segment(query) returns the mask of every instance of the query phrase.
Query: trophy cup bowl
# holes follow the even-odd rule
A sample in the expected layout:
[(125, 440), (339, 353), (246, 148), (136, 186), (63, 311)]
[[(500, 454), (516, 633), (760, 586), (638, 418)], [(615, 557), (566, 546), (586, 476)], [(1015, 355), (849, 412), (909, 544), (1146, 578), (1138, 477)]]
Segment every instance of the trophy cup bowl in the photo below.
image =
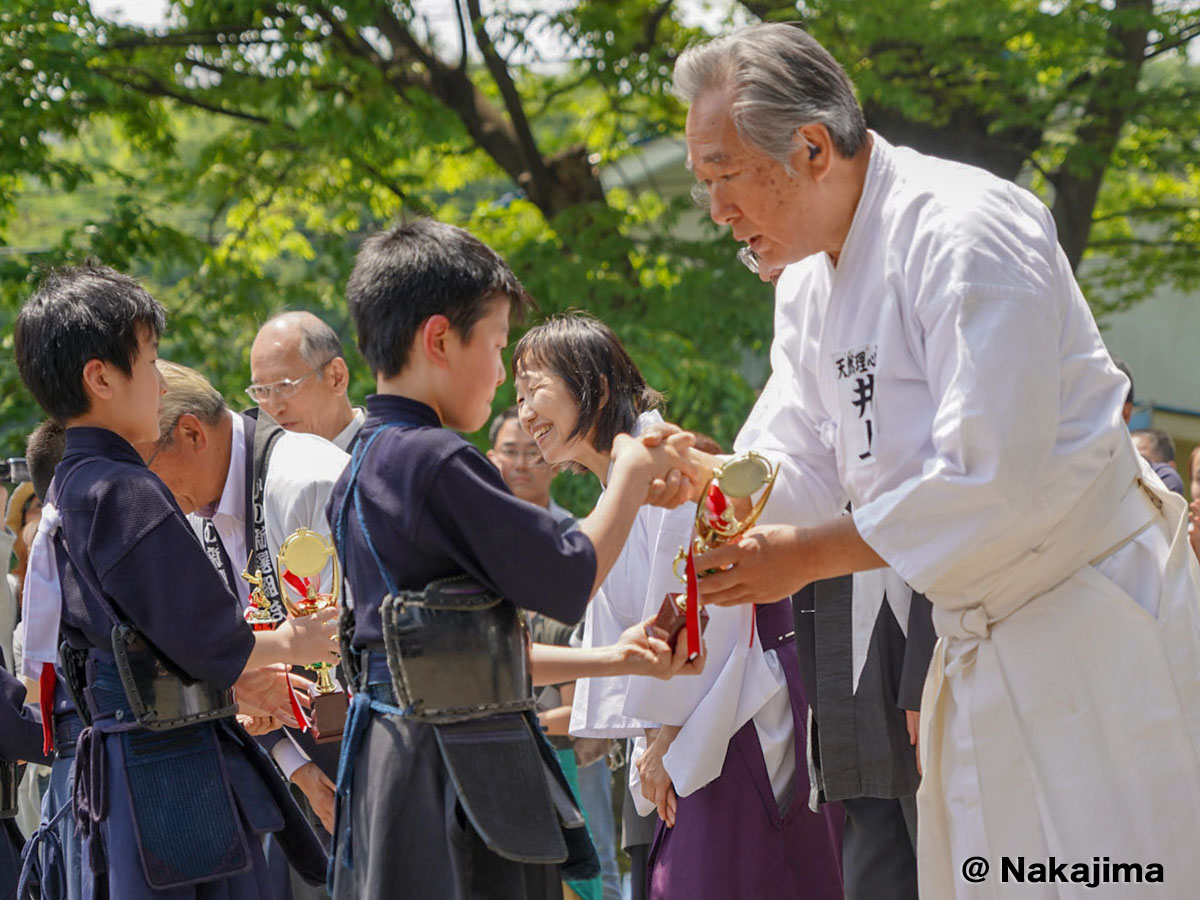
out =
[[(336, 607), (340, 588), (339, 568), (336, 551), (331, 542), (320, 534), (301, 527), (284, 540), (277, 555), (277, 569), (281, 582), (283, 603), (292, 617), (300, 617), (314, 614), (324, 609)], [(312, 735), (317, 744), (340, 740), (344, 729), (349, 701), (332, 677), (334, 663), (318, 662), (303, 667), (316, 674), (316, 682), (309, 687)], [(329, 593), (319, 593), (319, 579), (321, 572), (332, 563), (332, 584)], [(294, 591), (299, 597), (294, 597), (288, 590)]]
[[(733, 456), (716, 468), (702, 490), (697, 505), (691, 550), (697, 555), (722, 545), (738, 537), (753, 526), (760, 516), (774, 485), (779, 469), (755, 451), (747, 451)], [(686, 623), (688, 598), (686, 593), (669, 592), (665, 596), (653, 624), (667, 633), (670, 645), (674, 647)], [(679, 563), (687, 561), (689, 548), (683, 547), (676, 556), (673, 565), (676, 577), (686, 584), (687, 578), (679, 572)], [(744, 517), (738, 518), (732, 501), (751, 499), (751, 507)], [(710, 617), (702, 606), (699, 611), (700, 632), (704, 631)]]

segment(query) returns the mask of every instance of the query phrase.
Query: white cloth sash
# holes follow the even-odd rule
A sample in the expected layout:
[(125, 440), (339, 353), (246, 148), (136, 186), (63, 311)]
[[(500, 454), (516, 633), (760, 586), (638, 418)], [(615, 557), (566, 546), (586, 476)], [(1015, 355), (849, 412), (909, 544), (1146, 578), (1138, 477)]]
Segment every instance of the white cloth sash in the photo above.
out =
[[(1140, 840), (1156, 847), (1154, 860), (1173, 861), (1179, 879), (1194, 854), (1175, 839), (1177, 828), (1170, 823), (1173, 795), (1190, 810), (1200, 799), (1200, 611), (1196, 604), (1197, 567), (1187, 540), (1185, 501), (1162, 488), (1147, 466), (1131, 452), (1129, 459), (1115, 458), (1089, 493), (1012, 579), (1029, 592), (1022, 601), (1015, 588), (969, 609), (934, 608), (934, 623), (939, 636), (923, 692), (920, 743), (926, 773), (918, 795), (920, 826), (918, 854), (922, 898), (991, 897), (987, 885), (967, 885), (958, 871), (968, 844), (972, 853), (1077, 853), (1079, 862), (1090, 862), (1093, 854), (1126, 852), (1136, 862)], [(1094, 568), (1152, 527), (1164, 527), (1166, 553), (1158, 617), (1153, 617)], [(1070, 724), (1037, 712), (1071, 696), (1081, 717), (1096, 694), (1103, 698), (1104, 714), (1118, 716), (1119, 729), (1093, 717)], [(1091, 810), (1082, 807), (1071, 785), (1083, 782), (1111, 786), (1110, 805), (1125, 812), (1106, 817), (1099, 799)], [(1165, 789), (1154, 765), (1140, 768), (1127, 761), (1155, 755), (1176, 761), (1171, 783)], [(1111, 743), (1102, 751), (1080, 756), (1073, 741), (1095, 739), (1096, 729)], [(1136, 658), (1141, 682), (1128, 684), (1111, 671)], [(1137, 740), (1150, 723), (1158, 731), (1161, 746), (1149, 747)], [(1080, 638), (1078, 648), (1047, 643), (1066, 633)], [(991, 799), (986, 808), (963, 804), (974, 795)], [(1144, 823), (1156, 809), (1162, 829)], [(1016, 833), (1028, 848), (1006, 845)], [(1096, 657), (1078, 657), (1079, 647), (1091, 648)], [(1047, 890), (1042, 896), (1076, 896)], [(1005, 803), (1006, 792), (1020, 800)]]
[(43, 505), (41, 518), (29, 555), (23, 591), (22, 614), (25, 629), (22, 674), (35, 679), (41, 678), (44, 663), (57, 664), (61, 613), (61, 588), (55, 546), (53, 538), (60, 525), (60, 516), (54, 505), (48, 502)]

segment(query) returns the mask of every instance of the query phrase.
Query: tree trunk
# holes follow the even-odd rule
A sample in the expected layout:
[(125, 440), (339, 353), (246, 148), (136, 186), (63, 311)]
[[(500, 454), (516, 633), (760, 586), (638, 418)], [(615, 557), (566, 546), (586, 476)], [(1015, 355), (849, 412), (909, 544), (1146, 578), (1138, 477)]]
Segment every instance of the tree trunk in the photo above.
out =
[(1056, 191), (1052, 211), (1058, 228), (1059, 240), (1072, 267), (1077, 268), (1087, 245), (1094, 209), (1102, 181), (1121, 131), (1137, 100), (1137, 86), (1144, 58), (1149, 24), (1153, 13), (1152, 0), (1116, 0), (1112, 14), (1107, 64), (1101, 68), (1093, 79), (1074, 143), (1059, 168), (1049, 178)]

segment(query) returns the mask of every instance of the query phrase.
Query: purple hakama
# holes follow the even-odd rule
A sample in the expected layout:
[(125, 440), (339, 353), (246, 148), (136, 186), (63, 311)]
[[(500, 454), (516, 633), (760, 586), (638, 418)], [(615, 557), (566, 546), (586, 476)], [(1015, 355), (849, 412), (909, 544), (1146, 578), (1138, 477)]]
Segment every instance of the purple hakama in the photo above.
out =
[(776, 801), (753, 720), (746, 722), (730, 741), (721, 775), (687, 797), (679, 797), (674, 829), (659, 822), (649, 860), (649, 897), (653, 900), (737, 900), (832, 900), (843, 897), (841, 857), (843, 813), (840, 803), (825, 804), (817, 814), (806, 806), (810, 789), (804, 739), (808, 707), (794, 650), (790, 603), (785, 601), (757, 608), (757, 630), (765, 650), (776, 649), (789, 689), (795, 735), (796, 774), (792, 799), (782, 817)]

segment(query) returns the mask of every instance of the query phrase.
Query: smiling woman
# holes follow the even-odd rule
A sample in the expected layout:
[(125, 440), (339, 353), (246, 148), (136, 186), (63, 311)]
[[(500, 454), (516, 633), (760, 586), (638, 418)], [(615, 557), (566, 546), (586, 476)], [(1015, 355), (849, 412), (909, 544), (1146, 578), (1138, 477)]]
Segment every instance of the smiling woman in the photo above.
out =
[(555, 317), (527, 332), (517, 344), (512, 361), (520, 420), (524, 430), (534, 438), (547, 462), (590, 470), (605, 484), (613, 440), (617, 434), (631, 432), (639, 415), (660, 407), (663, 395), (649, 386), (609, 326), (582, 312)]

